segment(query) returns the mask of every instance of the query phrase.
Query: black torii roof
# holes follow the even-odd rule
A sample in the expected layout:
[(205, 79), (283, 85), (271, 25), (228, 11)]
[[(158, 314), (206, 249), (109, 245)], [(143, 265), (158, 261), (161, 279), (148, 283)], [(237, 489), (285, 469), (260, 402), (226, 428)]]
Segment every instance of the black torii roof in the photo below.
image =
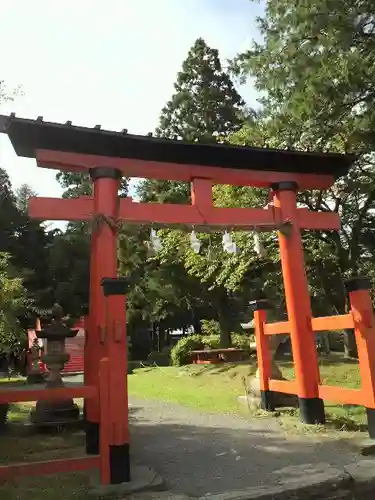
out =
[(64, 124), (44, 122), (42, 116), (35, 120), (18, 118), (13, 114), (9, 116), (0, 115), (0, 133), (7, 134), (18, 156), (34, 158), (37, 149), (41, 149), (152, 161), (202, 166), (210, 166), (248, 170), (262, 170), (267, 171), (333, 175), (335, 177), (345, 174), (357, 157), (350, 154), (345, 155), (333, 153), (307, 152), (250, 147), (235, 146), (224, 144), (206, 144), (197, 142), (191, 143), (183, 141), (128, 134), (126, 130), (119, 132), (103, 130), (98, 126), (92, 128), (73, 126), (70, 121)]

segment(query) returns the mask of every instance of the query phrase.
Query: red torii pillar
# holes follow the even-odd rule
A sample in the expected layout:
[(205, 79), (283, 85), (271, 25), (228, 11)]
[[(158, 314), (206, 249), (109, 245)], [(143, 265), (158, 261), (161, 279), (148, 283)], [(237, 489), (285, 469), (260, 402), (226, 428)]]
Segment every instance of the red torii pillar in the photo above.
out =
[(273, 200), (275, 208), (281, 211), (280, 217), (291, 222), (290, 230), (288, 235), (278, 232), (279, 245), (287, 310), (290, 327), (291, 342), (298, 394), (300, 414), (302, 422), (309, 424), (325, 423), (324, 402), (319, 397), (319, 388), (320, 378), (315, 336), (312, 327), (312, 313), (307, 278), (305, 270), (304, 256), (300, 230), (302, 226), (299, 220), (296, 196), (299, 185), (295, 182), (279, 182), (271, 186), (273, 193)]
[[(114, 168), (99, 167), (90, 169), (90, 175), (93, 182), (93, 225), (91, 235), (90, 284), (88, 331), (86, 335), (84, 370), (85, 385), (98, 386), (99, 368), (100, 359), (107, 356), (105, 339), (107, 324), (105, 301), (102, 292), (101, 285), (103, 278), (115, 278), (117, 274), (117, 225), (119, 207), (118, 190), (122, 175), (120, 171)], [(86, 453), (96, 455), (99, 451), (99, 444), (100, 438), (99, 434), (100, 408), (97, 400), (92, 399), (85, 402), (86, 436)]]

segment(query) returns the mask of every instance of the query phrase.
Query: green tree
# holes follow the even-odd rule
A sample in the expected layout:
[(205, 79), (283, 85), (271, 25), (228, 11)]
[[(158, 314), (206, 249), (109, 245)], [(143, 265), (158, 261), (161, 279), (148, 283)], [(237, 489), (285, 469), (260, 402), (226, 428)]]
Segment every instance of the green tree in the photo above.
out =
[(9, 255), (0, 251), (0, 350), (5, 350), (13, 345), (22, 338), (22, 332), (18, 318), (30, 304), (26, 296), (26, 290), (23, 285), (22, 279), (14, 275), (9, 262)]
[(230, 133), (241, 127), (244, 110), (244, 102), (236, 90), (228, 74), (223, 71), (219, 56), (218, 50), (209, 47), (203, 39), (199, 37), (191, 48), (174, 85), (175, 91), (171, 99), (162, 110), (158, 127), (155, 132), (158, 137), (177, 138), (189, 141), (215, 142), (226, 137)]
[(79, 317), (88, 312), (89, 294), (90, 247), (90, 242), (85, 229), (80, 232), (77, 228), (68, 228), (64, 232), (59, 230), (55, 231), (53, 239), (49, 247), (49, 252), (46, 269), (46, 273), (49, 277), (50, 289), (50, 300), (52, 304), (56, 302), (60, 304), (66, 313), (73, 317)]
[(50, 299), (50, 286), (49, 277), (46, 271), (48, 267), (48, 246), (51, 241), (52, 235), (45, 230), (44, 226), (37, 221), (30, 219), (27, 214), (26, 208), (28, 196), (32, 194), (32, 190), (27, 186), (23, 186), (15, 196), (9, 178), (5, 170), (0, 169), (0, 252), (8, 253), (11, 265), (15, 273), (23, 280), (23, 284), (27, 291), (28, 297), (33, 301), (34, 307), (41, 311), (51, 306)]
[[(338, 180), (331, 190), (301, 194), (300, 201), (313, 210), (333, 210), (341, 214), (342, 230), (338, 233), (311, 233), (305, 236), (306, 259), (308, 268), (313, 271), (309, 277), (313, 292), (324, 296), (331, 309), (328, 313), (345, 311), (345, 294), (341, 279), (360, 273), (374, 274), (370, 263), (375, 257), (375, 248), (372, 235), (375, 224), (373, 211), (375, 198), (374, 137), (375, 111), (374, 103), (375, 21), (372, 2), (355, 0), (344, 2), (330, 0), (293, 2), (289, 0), (268, 0), (264, 17), (258, 21), (263, 43), (253, 43), (249, 50), (240, 54), (233, 62), (233, 70), (243, 78), (252, 77), (261, 95), (262, 110), (256, 124), (248, 124), (230, 139), (235, 143), (272, 147), (345, 152), (362, 151), (364, 155), (347, 177)], [(355, 355), (354, 336), (347, 334), (346, 354)]]
[(28, 202), (31, 197), (33, 197), (37, 196), (37, 193), (27, 184), (22, 184), (16, 191), (15, 197), (16, 199), (16, 205), (19, 211), (25, 214), (27, 214), (28, 208)]
[[(56, 179), (64, 190), (63, 194), (63, 198), (75, 198), (81, 196), (88, 196), (92, 195), (92, 187), (93, 185), (89, 174), (78, 173), (61, 171), (56, 175)], [(127, 195), (128, 189), (128, 183), (129, 179), (125, 177), (121, 179), (120, 188), (120, 196), (123, 197)]]
[(7, 252), (12, 255), (13, 255), (16, 250), (17, 244), (17, 230), (21, 223), (22, 217), (16, 206), (16, 200), (12, 190), (11, 182), (7, 173), (4, 169), (0, 168), (0, 232), (1, 236), (0, 241), (0, 252)]

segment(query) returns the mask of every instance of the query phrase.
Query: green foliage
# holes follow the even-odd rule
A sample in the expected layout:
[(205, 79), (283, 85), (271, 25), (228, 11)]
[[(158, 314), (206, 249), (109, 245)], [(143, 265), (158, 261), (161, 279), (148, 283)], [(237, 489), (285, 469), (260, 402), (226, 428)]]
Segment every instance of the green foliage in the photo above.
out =
[(0, 168), (0, 233), (2, 237), (0, 241), (0, 252), (9, 253), (9, 262), (15, 275), (22, 278), (28, 297), (34, 304), (30, 311), (40, 311), (51, 306), (50, 297), (49, 277), (46, 271), (46, 264), (48, 260), (48, 246), (53, 236), (38, 221), (32, 220), (27, 216), (26, 207), (28, 199), (33, 193), (29, 186), (23, 185), (15, 195), (6, 171)]
[(9, 263), (9, 255), (4, 253), (0, 253), (0, 350), (5, 350), (20, 340), (22, 333), (19, 322), (18, 317), (24, 310), (27, 306), (26, 291), (22, 283), (22, 279), (17, 277), (12, 277), (11, 270)]
[(201, 329), (202, 333), (204, 336), (208, 336), (217, 334), (220, 330), (220, 325), (218, 321), (216, 320), (205, 320), (205, 319), (201, 321)]
[(68, 228), (64, 233), (60, 232), (56, 232), (52, 242), (49, 246), (49, 254), (46, 264), (46, 272), (49, 277), (50, 287), (51, 287), (50, 298), (51, 304), (56, 302), (60, 304), (66, 313), (74, 317), (79, 317), (88, 312), (89, 292), (90, 244), (88, 235), (83, 231), (79, 231), (78, 228)]
[(349, 0), (345, 2), (338, 0), (305, 0), (297, 4), (289, 0), (268, 0), (265, 15), (258, 23), (264, 43), (253, 43), (249, 50), (238, 55), (234, 62), (234, 68), (239, 75), (255, 77), (255, 86), (264, 96), (261, 101), (264, 112), (274, 131), (272, 135), (276, 138), (278, 131), (282, 132), (282, 140), (287, 148), (297, 143), (306, 147), (309, 142), (312, 149), (321, 148), (352, 150), (354, 148), (370, 146), (370, 151), (374, 142), (374, 123), (375, 118), (373, 83), (375, 72), (373, 1), (369, 0)]
[(241, 126), (244, 107), (244, 102), (236, 90), (228, 74), (223, 71), (217, 50), (209, 47), (202, 38), (198, 38), (191, 48), (174, 85), (175, 91), (171, 99), (162, 110), (158, 128), (155, 130), (158, 136), (170, 138), (175, 137), (189, 141), (202, 141), (214, 142), (227, 136), (229, 132), (234, 131)]
[(191, 335), (181, 338), (175, 345), (171, 351), (171, 362), (173, 366), (181, 366), (189, 363), (189, 355), (192, 350), (204, 349), (203, 337), (199, 335)]
[(37, 196), (37, 193), (31, 189), (31, 187), (27, 184), (22, 184), (17, 190), (15, 195), (16, 201), (16, 205), (19, 211), (24, 214), (27, 214), (29, 198)]

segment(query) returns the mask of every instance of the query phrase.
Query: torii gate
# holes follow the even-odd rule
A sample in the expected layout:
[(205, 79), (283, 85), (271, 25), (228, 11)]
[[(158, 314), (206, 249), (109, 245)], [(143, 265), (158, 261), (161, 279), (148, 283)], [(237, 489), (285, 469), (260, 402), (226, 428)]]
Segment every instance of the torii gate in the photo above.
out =
[[(123, 297), (114, 295), (109, 302), (108, 309), (101, 288), (102, 279), (117, 277), (117, 222), (121, 220), (136, 224), (151, 223), (159, 225), (217, 229), (278, 231), (282, 269), (302, 420), (308, 423), (324, 422), (324, 405), (318, 394), (319, 377), (315, 339), (311, 324), (311, 309), (306, 276), (300, 230), (339, 230), (340, 224), (339, 215), (328, 212), (320, 213), (297, 207), (296, 196), (298, 190), (327, 189), (333, 184), (337, 176), (345, 174), (355, 159), (352, 155), (327, 154), (203, 144), (130, 135), (125, 131), (120, 133), (104, 131), (98, 126), (92, 129), (72, 126), (71, 121), (65, 124), (47, 123), (40, 117), (36, 120), (20, 119), (13, 116), (0, 116), (0, 132), (7, 133), (18, 156), (36, 158), (39, 167), (90, 174), (93, 184), (93, 196), (74, 199), (32, 198), (29, 203), (29, 216), (41, 220), (68, 220), (72, 221), (95, 220), (91, 238), (90, 301), (87, 339), (85, 347), (85, 385), (97, 385), (99, 360), (109, 353), (116, 366), (116, 378), (112, 383), (111, 412), (117, 415), (117, 424), (113, 431), (110, 467), (118, 471), (117, 482), (129, 480), (129, 448), (127, 386), (126, 321)], [(191, 181), (191, 205), (147, 203), (135, 203), (130, 197), (121, 199), (117, 196), (121, 176), (184, 181)], [(271, 188), (273, 202), (267, 209), (247, 208), (219, 208), (213, 206), (212, 184), (225, 184)], [(99, 446), (100, 407), (91, 399), (86, 405), (86, 452), (97, 455)]]

